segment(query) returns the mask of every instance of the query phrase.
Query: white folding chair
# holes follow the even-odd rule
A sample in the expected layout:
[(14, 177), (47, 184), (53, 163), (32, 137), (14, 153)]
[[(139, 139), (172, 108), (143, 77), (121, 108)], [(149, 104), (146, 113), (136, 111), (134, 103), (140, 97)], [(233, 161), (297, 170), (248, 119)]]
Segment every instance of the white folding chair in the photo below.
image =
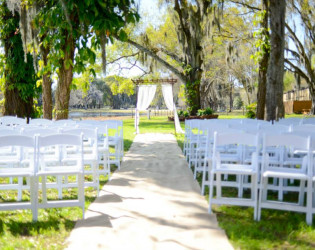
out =
[[(65, 129), (61, 130), (61, 133), (76, 135), (80, 135), (83, 134), (84, 143), (83, 146), (83, 156), (84, 168), (85, 182), (85, 186), (89, 186), (94, 187), (97, 191), (97, 196), (99, 193), (99, 167), (98, 144), (98, 129), (96, 128), (78, 127), (78, 128), (69, 129)], [(92, 181), (87, 181), (92, 175)], [(103, 165), (107, 165), (103, 159)], [(71, 154), (68, 156), (71, 157)], [(89, 166), (89, 168), (86, 167)]]
[[(108, 174), (108, 178), (110, 181), (110, 165), (111, 163), (109, 159), (109, 150), (108, 133), (107, 124), (101, 123), (97, 121), (92, 121), (94, 122), (81, 122), (77, 124), (77, 128), (82, 128), (97, 129), (98, 136), (97, 137), (98, 162), (98, 169), (97, 167), (98, 176), (102, 174), (106, 177)], [(86, 121), (90, 121), (88, 120), (83, 120)]]
[[(263, 141), (262, 160), (262, 167), (260, 185), (258, 212), (258, 221), (261, 217), (261, 209), (264, 208), (301, 212), (306, 213), (306, 220), (308, 224), (312, 224), (312, 187), (311, 170), (312, 158), (310, 145), (311, 141), (310, 137), (304, 137), (292, 134), (285, 134), (281, 135), (264, 135)], [(299, 197), (296, 201), (283, 201), (283, 192), (293, 192), (298, 193)], [(279, 180), (288, 180), (290, 179), (297, 180), (300, 185), (292, 186), (285, 185)], [(268, 193), (270, 195), (274, 192), (278, 192), (278, 199), (268, 197)], [(296, 155), (295, 150), (301, 150), (307, 153)], [(305, 206), (304, 204), (305, 186), (306, 188), (307, 200)], [(274, 182), (270, 183), (268, 181), (274, 178), (278, 180), (278, 184)]]
[(123, 156), (124, 151), (123, 136), (123, 125), (122, 121), (116, 120), (107, 120), (100, 123), (105, 125), (106, 124), (108, 132), (108, 145), (113, 148), (114, 152), (109, 151), (109, 160), (110, 164), (116, 165), (120, 170), (120, 166), (121, 160)]
[[(42, 177), (42, 202), (38, 204), (38, 208), (67, 207), (77, 206), (82, 208), (84, 218), (84, 204), (85, 200), (84, 193), (84, 177), (83, 154), (83, 135), (59, 134), (43, 136), (38, 136), (38, 160), (39, 166), (36, 174), (37, 178)], [(48, 176), (64, 176), (68, 179), (68, 176), (76, 176), (76, 180), (70, 183), (71, 182), (66, 181), (62, 183), (58, 183), (58, 188), (67, 188), (76, 187), (78, 190), (78, 199), (66, 200), (47, 200), (47, 190), (48, 186), (46, 182)], [(51, 152), (51, 148), (55, 148), (59, 155), (57, 155), (55, 161), (53, 161), (49, 152)], [(71, 156), (68, 155), (68, 149), (74, 147), (77, 149), (70, 152)], [(49, 160), (45, 160), (48, 156)], [(52, 188), (57, 186), (53, 185)]]
[(21, 200), (21, 193), (23, 189), (28, 189), (22, 187), (23, 183), (21, 178), (30, 178), (30, 202), (4, 202), (0, 204), (0, 210), (31, 209), (33, 216), (33, 220), (36, 221), (37, 219), (37, 210), (36, 187), (37, 187), (35, 175), (36, 169), (36, 147), (36, 138), (20, 135), (8, 135), (4, 136), (0, 136), (0, 150), (11, 148), (6, 154), (2, 154), (0, 158), (0, 179), (13, 178), (18, 178), (18, 182), (17, 184), (10, 182), (9, 183), (4, 181), (0, 186), (1, 190), (18, 190), (18, 196), (17, 201)]
[[(245, 133), (219, 133), (215, 132), (214, 137), (212, 167), (210, 174), (210, 182), (209, 205), (209, 213), (211, 213), (211, 208), (213, 204), (219, 204), (245, 206), (254, 207), (254, 219), (257, 219), (257, 184), (258, 161), (259, 139), (257, 135)], [(238, 197), (223, 197), (222, 190), (223, 183), (221, 181), (221, 175), (234, 175), (236, 180), (228, 181), (224, 185), (228, 184), (228, 182), (232, 182), (232, 185), (238, 189)], [(227, 158), (226, 153), (222, 154), (220, 147), (225, 147), (229, 148), (231, 145), (241, 149), (236, 151), (240, 158), (239, 160), (234, 160)], [(256, 150), (251, 154), (251, 162), (247, 163), (243, 162), (242, 156), (247, 147), (255, 147)], [(251, 198), (244, 198), (243, 188), (251, 188)], [(244, 176), (251, 176), (250, 185), (244, 186), (243, 179)], [(216, 187), (216, 197), (214, 197), (214, 187)]]
[[(202, 196), (204, 194), (205, 186), (210, 186), (210, 172), (212, 168), (213, 147), (214, 137), (215, 132), (222, 134), (223, 133), (244, 133), (241, 131), (227, 128), (223, 125), (216, 124), (216, 126), (212, 126), (208, 128), (207, 129), (206, 136), (207, 136), (206, 140), (205, 153), (202, 165), (201, 164), (203, 174), (202, 179), (202, 185), (201, 192)], [(231, 161), (237, 162), (241, 161), (240, 156), (236, 151), (232, 152), (232, 154), (228, 154), (228, 152), (232, 148), (230, 147), (221, 146), (216, 149), (221, 151), (221, 157), (225, 158), (226, 160)], [(227, 180), (228, 177), (229, 176), (225, 175), (223, 180)]]

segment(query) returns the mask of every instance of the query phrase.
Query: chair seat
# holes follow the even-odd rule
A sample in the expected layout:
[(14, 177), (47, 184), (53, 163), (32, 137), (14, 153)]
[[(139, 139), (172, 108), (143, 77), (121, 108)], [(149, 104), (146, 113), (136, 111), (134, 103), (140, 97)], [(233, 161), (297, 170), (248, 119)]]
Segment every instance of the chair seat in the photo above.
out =
[(287, 170), (289, 171), (284, 171), (280, 169), (279, 170), (267, 171), (263, 173), (263, 177), (265, 178), (270, 177), (278, 178), (293, 179), (307, 180), (309, 178), (307, 174), (301, 173), (299, 173), (295, 171), (290, 171), (290, 169)]
[(217, 168), (212, 170), (213, 173), (220, 173), (237, 174), (255, 174), (256, 172), (257, 171), (253, 169), (251, 165), (237, 164), (222, 164)]
[(0, 177), (11, 177), (28, 176), (33, 176), (34, 174), (34, 170), (30, 168), (24, 168), (26, 169), (20, 168), (0, 168)]
[(65, 175), (78, 174), (83, 173), (83, 171), (80, 167), (80, 166), (75, 167), (71, 166), (72, 167), (59, 166), (56, 166), (52, 167), (45, 167), (45, 170), (42, 170), (38, 171), (36, 175), (38, 176), (47, 175)]

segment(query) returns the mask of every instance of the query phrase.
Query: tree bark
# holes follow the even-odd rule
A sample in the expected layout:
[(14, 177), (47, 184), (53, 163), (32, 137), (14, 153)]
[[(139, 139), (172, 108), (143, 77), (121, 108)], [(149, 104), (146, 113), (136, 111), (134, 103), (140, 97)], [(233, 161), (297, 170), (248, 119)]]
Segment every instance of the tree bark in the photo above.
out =
[(2, 18), (9, 24), (6, 29), (1, 30), (1, 39), (4, 45), (5, 59), (6, 60), (4, 72), (5, 77), (4, 92), (4, 100), (3, 115), (7, 115), (16, 116), (29, 119), (33, 114), (33, 100), (35, 93), (36, 77), (33, 65), (33, 60), (31, 55), (27, 53), (27, 62), (24, 61), (24, 53), (21, 36), (17, 31), (20, 16), (17, 12), (13, 15), (7, 8), (5, 2), (0, 7), (3, 8), (3, 14)]
[(269, 9), (270, 13), (270, 27), (271, 33), (270, 38), (271, 48), (269, 61), (269, 65), (267, 73), (267, 89), (266, 94), (267, 106), (267, 120), (272, 121), (277, 120), (284, 117), (283, 94), (283, 85), (284, 63), (284, 51), (285, 39), (284, 35), (285, 21), (285, 12), (286, 4), (285, 0), (280, 0), (276, 1), (270, 1)]
[(60, 59), (60, 66), (58, 74), (58, 80), (56, 92), (56, 112), (55, 116), (56, 120), (64, 119), (68, 119), (69, 109), (68, 111), (69, 106), (70, 94), (70, 86), (72, 82), (73, 78), (73, 66), (75, 46), (75, 41), (72, 34), (71, 34), (66, 30), (64, 30), (63, 38), (64, 36), (65, 38), (64, 44), (62, 46), (64, 53), (64, 58)]
[[(269, 52), (266, 48), (264, 48), (264, 52), (262, 57), (259, 63), (258, 84), (257, 101), (256, 118), (262, 121), (265, 117), (266, 97), (267, 72), (268, 68)], [(262, 10), (266, 12), (263, 19), (261, 23), (261, 26), (264, 30), (263, 35), (265, 36), (269, 36), (268, 27), (268, 17), (269, 13), (268, 8), (268, 0), (263, 0)]]
[[(46, 69), (44, 75), (43, 73), (42, 82), (42, 91), (43, 111), (43, 118), (51, 120), (53, 118), (52, 115), (53, 106), (52, 99), (52, 91), (51, 87), (52, 83), (51, 77), (51, 73)], [(42, 60), (43, 58), (44, 67), (47, 67), (49, 49), (42, 46), (40, 48), (41, 52)]]

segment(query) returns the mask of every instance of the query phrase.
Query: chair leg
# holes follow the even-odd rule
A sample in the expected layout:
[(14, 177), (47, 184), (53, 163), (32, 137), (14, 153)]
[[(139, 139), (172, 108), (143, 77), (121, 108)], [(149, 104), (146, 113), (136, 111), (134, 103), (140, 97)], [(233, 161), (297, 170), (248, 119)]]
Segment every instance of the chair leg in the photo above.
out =
[(257, 176), (255, 175), (251, 175), (251, 198), (254, 202), (254, 220), (257, 220), (258, 214), (258, 203), (257, 194), (258, 196), (257, 191), (258, 193), (257, 184), (258, 186), (257, 181)]
[(212, 212), (212, 203), (213, 193), (214, 185), (213, 187), (214, 183), (214, 174), (212, 173), (210, 173), (210, 183), (209, 198), (209, 206), (208, 211), (210, 215)]
[(85, 214), (85, 210), (84, 206), (85, 204), (84, 187), (84, 178), (83, 174), (78, 174), (78, 198), (80, 205), (81, 203), (82, 211), (82, 216), (83, 220), (85, 216), (84, 212)]
[(305, 180), (301, 180), (300, 182), (299, 197), (299, 201), (298, 203), (301, 207), (304, 203), (305, 189), (305, 184), (306, 184)]
[(98, 161), (94, 162), (93, 162), (92, 166), (93, 170), (93, 183), (95, 186), (97, 193), (97, 198), (99, 195), (99, 177), (98, 166), (99, 168), (98, 163)]
[(18, 188), (17, 192), (18, 190), (17, 200), (20, 201), (22, 200), (22, 196), (23, 184), (23, 177), (18, 177)]
[(205, 187), (206, 178), (207, 172), (207, 163), (206, 158), (205, 158), (203, 166), (203, 171), (202, 180), (202, 184), (201, 195), (204, 195)]
[(33, 221), (37, 221), (38, 219), (38, 177), (34, 176), (35, 177), (31, 177), (30, 182), (30, 198), (32, 213), (32, 219)]
[(242, 175), (237, 176), (238, 178), (238, 196), (240, 199), (243, 195), (243, 182), (244, 176)]
[(46, 176), (42, 176), (42, 203), (47, 203), (47, 185), (46, 187), (47, 178)]
[(58, 193), (58, 198), (61, 199), (62, 199), (62, 176), (57, 176), (56, 178)]
[(281, 178), (279, 178), (278, 183), (279, 188), (278, 195), (278, 199), (279, 201), (283, 201), (283, 190), (284, 180)]
[(311, 179), (310, 178), (307, 182), (307, 202), (306, 206), (307, 208), (306, 217), (306, 221), (308, 225), (312, 225), (313, 215), (313, 208), (312, 203), (313, 203), (312, 199), (313, 193), (313, 183)]
[(258, 191), (258, 200), (257, 217), (257, 221), (260, 221), (261, 217), (261, 211), (262, 207), (261, 206), (263, 201), (265, 201), (267, 196), (267, 184), (268, 178), (265, 178), (261, 177), (260, 185), (260, 189)]
[[(218, 173), (216, 175), (216, 194), (217, 198), (221, 198), (222, 194), (221, 179), (221, 175), (222, 174)], [(214, 177), (213, 180), (210, 180), (214, 182)]]

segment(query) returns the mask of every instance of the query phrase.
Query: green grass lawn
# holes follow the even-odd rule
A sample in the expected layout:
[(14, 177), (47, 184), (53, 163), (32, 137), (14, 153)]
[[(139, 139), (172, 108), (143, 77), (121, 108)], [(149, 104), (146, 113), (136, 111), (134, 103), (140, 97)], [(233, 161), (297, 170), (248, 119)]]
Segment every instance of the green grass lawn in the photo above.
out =
[[(213, 208), (218, 218), (219, 224), (226, 232), (231, 242), (235, 248), (248, 249), (311, 249), (315, 248), (315, 232), (314, 227), (307, 226), (305, 222), (305, 215), (303, 214), (280, 211), (268, 210), (264, 209), (262, 213), (262, 222), (253, 221), (253, 208), (221, 206)], [(39, 222), (32, 222), (31, 210), (0, 211), (0, 249), (26, 249), (30, 248), (41, 249), (63, 249), (66, 238), (68, 237), (77, 220), (81, 219), (82, 215), (81, 209), (77, 208), (55, 208), (53, 209), (39, 210)], [(140, 133), (174, 133), (174, 122), (167, 121), (167, 117), (154, 117), (150, 120), (141, 116), (140, 125)], [(125, 152), (129, 149), (135, 136), (134, 119), (126, 119), (124, 122), (124, 132)], [(96, 193), (91, 187), (85, 190), (86, 200), (85, 208), (95, 199)], [(10, 199), (10, 194), (5, 191), (0, 191), (0, 201), (6, 200)], [(184, 135), (177, 135), (176, 138), (182, 148)], [(105, 184), (108, 179), (101, 177), (101, 187)], [(23, 199), (29, 199), (29, 193), (25, 191)], [(72, 192), (66, 190), (65, 195), (72, 196)], [(198, 176), (199, 183), (202, 179)], [(236, 114), (234, 118), (240, 118)]]

